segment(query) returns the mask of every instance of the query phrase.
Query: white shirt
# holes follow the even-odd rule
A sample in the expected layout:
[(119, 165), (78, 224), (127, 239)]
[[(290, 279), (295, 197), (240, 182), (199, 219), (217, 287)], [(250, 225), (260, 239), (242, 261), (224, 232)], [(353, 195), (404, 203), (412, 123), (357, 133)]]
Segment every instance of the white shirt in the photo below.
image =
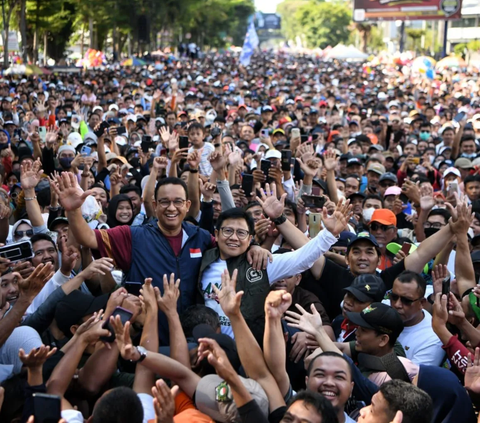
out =
[[(211, 143), (207, 142), (205, 142), (203, 147), (199, 150), (203, 150), (201, 154), (201, 158), (199, 166), (199, 173), (202, 175), (206, 176), (210, 176), (213, 170), (213, 169), (208, 159), (211, 153), (215, 151), (215, 147)], [(188, 151), (190, 153), (191, 153), (196, 150), (198, 150), (193, 147), (190, 147)]]
[[(285, 278), (302, 272), (312, 267), (316, 260), (322, 256), (338, 240), (328, 230), (324, 229), (314, 238), (302, 247), (295, 251), (273, 256), (273, 261), (267, 263), (266, 269), (270, 285)], [(225, 260), (219, 259), (213, 263), (204, 271), (201, 282), (203, 295), (206, 306), (216, 311), (219, 315), (222, 332), (233, 338), (233, 331), (229, 320), (223, 311), (217, 299), (212, 287), (214, 285), (220, 289), (221, 287), (221, 276), (227, 265)]]
[(445, 352), (442, 348), (442, 343), (432, 329), (432, 317), (427, 311), (423, 310), (424, 317), (421, 322), (413, 326), (405, 327), (398, 339), (398, 341), (403, 347), (406, 353), (406, 357), (414, 363), (419, 365), (421, 364), (425, 365), (440, 366), (445, 356)]

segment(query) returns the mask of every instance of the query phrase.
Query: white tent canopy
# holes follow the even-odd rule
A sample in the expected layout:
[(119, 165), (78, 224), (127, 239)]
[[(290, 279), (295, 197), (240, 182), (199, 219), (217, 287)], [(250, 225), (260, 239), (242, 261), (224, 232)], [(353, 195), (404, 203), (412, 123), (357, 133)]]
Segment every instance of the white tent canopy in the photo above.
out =
[(348, 60), (346, 59), (355, 60), (360, 60), (365, 59), (369, 56), (362, 52), (352, 45), (346, 46), (342, 44), (338, 44), (338, 45), (331, 49), (327, 54), (327, 58), (335, 59), (339, 59)]

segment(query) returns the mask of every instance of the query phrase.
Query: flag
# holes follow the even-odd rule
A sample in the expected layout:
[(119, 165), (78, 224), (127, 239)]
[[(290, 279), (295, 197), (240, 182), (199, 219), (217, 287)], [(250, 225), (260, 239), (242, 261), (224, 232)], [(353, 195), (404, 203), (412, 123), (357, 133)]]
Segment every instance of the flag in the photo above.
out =
[(249, 25), (247, 33), (245, 39), (241, 55), (240, 56), (240, 61), (243, 66), (249, 66), (251, 57), (253, 55), (255, 48), (257, 48), (259, 44), (259, 40), (255, 28), (255, 26), (252, 19), (252, 21)]

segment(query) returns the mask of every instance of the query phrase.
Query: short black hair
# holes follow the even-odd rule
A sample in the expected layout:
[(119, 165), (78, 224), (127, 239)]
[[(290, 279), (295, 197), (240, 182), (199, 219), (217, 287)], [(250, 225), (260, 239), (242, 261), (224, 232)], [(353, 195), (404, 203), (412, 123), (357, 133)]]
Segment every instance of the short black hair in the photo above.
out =
[(220, 214), (217, 220), (216, 227), (217, 230), (220, 230), (224, 221), (230, 219), (238, 220), (243, 219), (245, 220), (248, 226), (250, 235), (254, 235), (255, 231), (254, 226), (254, 221), (250, 216), (244, 209), (240, 208), (232, 208), (225, 211)]
[(193, 338), (193, 330), (197, 325), (202, 324), (207, 324), (215, 330), (220, 329), (220, 321), (219, 316), (217, 312), (211, 308), (204, 305), (193, 305), (186, 310), (180, 316), (181, 325), (186, 338)]
[(316, 412), (321, 416), (321, 423), (338, 423), (337, 413), (334, 408), (330, 401), (323, 396), (317, 392), (310, 391), (306, 390), (302, 390), (295, 395), (289, 402), (288, 407), (285, 413), (288, 413), (288, 408), (296, 402), (301, 401), (305, 404), (306, 407), (309, 406), (313, 407)]
[(433, 407), (433, 403), (431, 398), (426, 392), (414, 385), (400, 380), (391, 380), (379, 386), (380, 391), (388, 405), (388, 409), (389, 413), (387, 417), (392, 421), (395, 416), (396, 412), (400, 410), (403, 414), (403, 423), (428, 423), (432, 421)]
[(105, 186), (97, 182), (90, 187), (90, 190), (94, 188), (100, 188), (104, 190), (106, 194), (107, 198), (107, 202), (111, 201), (110, 200), (109, 190), (106, 189)]
[(126, 185), (121, 188), (119, 193), (122, 194), (126, 194), (130, 192), (134, 192), (139, 195), (140, 198), (142, 198), (142, 192), (141, 188), (135, 185), (129, 184), (127, 185)]
[(132, 389), (125, 387), (118, 387), (113, 389), (100, 398), (96, 404), (93, 413), (93, 423), (142, 423), (144, 414), (142, 404), (137, 394)]
[(286, 199), (285, 202), (285, 207), (291, 209), (293, 213), (295, 218), (295, 222), (297, 222), (299, 221), (298, 216), (297, 204), (294, 202), (288, 199)]
[(422, 297), (425, 295), (426, 287), (426, 282), (421, 275), (415, 272), (409, 270), (405, 270), (397, 276), (396, 280), (397, 280), (402, 283), (409, 283), (413, 281), (415, 281), (417, 285), (417, 288), (419, 293)]
[(475, 182), (480, 182), (480, 175), (468, 175), (464, 180), (464, 186), (466, 187), (468, 183)]
[(261, 206), (261, 204), (257, 201), (252, 201), (248, 203), (244, 208), (245, 211), (247, 211), (251, 208), (258, 206), (262, 207)]
[(157, 197), (159, 188), (165, 185), (169, 185), (169, 184), (182, 186), (185, 192), (186, 198), (187, 201), (188, 199), (188, 191), (187, 186), (185, 182), (179, 178), (173, 177), (169, 177), (161, 179), (158, 183), (157, 183), (154, 196), (155, 200), (157, 200)]
[(362, 207), (364, 205), (367, 200), (372, 199), (380, 201), (383, 209), (383, 203), (384, 205), (382, 198), (378, 195), (374, 194), (370, 194), (366, 196), (362, 203)]
[(429, 212), (427, 219), (431, 216), (440, 216), (444, 217), (446, 225), (451, 217), (451, 213), (448, 210), (439, 208), (440, 209), (434, 209)]
[(326, 351), (321, 353), (316, 356), (311, 360), (307, 370), (307, 375), (309, 378), (314, 366), (314, 362), (319, 358), (324, 357), (331, 357), (343, 359), (348, 365), (350, 378), (352, 379), (352, 375), (351, 366), (350, 362), (341, 354), (331, 351)]
[(43, 240), (51, 242), (55, 249), (56, 249), (56, 247), (55, 243), (52, 238), (48, 235), (44, 233), (36, 233), (38, 234), (34, 234), (30, 239), (32, 246), (37, 242)]
[(198, 122), (193, 122), (189, 125), (187, 133), (189, 133), (193, 130), (195, 129), (199, 129), (203, 132), (201, 133), (205, 133), (205, 129), (203, 125)]

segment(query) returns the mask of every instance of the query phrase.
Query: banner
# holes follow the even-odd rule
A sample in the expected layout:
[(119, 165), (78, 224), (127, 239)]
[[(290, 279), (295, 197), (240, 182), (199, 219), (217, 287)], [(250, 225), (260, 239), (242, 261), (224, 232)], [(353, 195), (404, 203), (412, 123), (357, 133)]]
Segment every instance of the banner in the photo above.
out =
[(247, 66), (250, 64), (251, 56), (253, 55), (255, 48), (257, 48), (259, 44), (259, 40), (256, 32), (254, 22), (253, 24), (253, 20), (249, 25), (247, 33), (245, 39), (241, 55), (240, 56), (240, 62), (243, 66)]
[(354, 9), (353, 20), (356, 22), (385, 20), (433, 20), (438, 19), (442, 20), (453, 19), (459, 19), (461, 16), (461, 10), (462, 0), (360, 0), (354, 0)]

